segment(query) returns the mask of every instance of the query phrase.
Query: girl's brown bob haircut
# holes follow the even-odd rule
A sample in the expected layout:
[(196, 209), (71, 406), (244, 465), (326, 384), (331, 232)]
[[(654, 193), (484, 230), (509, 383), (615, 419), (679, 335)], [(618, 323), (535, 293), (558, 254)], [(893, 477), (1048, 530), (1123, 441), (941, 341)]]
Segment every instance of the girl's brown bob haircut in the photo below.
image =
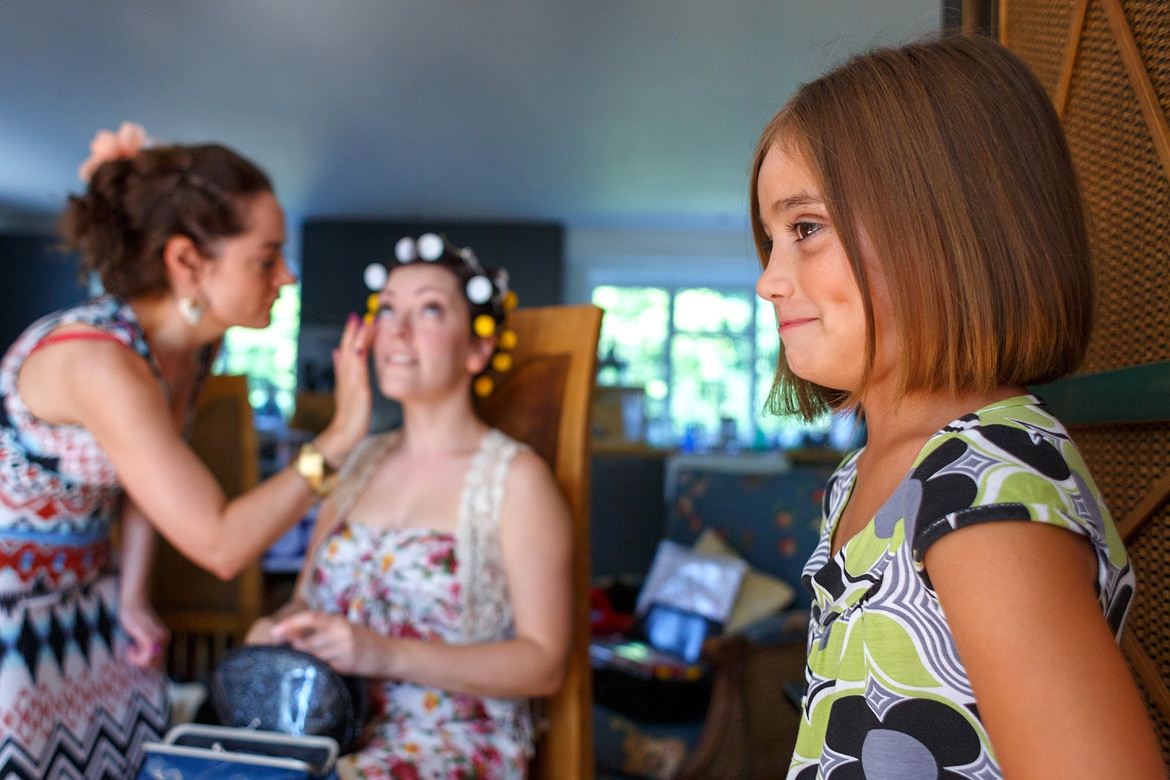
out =
[(815, 385), (791, 374), (782, 353), (768, 408), (773, 413), (799, 413), (810, 419), (832, 408), (856, 407), (866, 395), (875, 355), (872, 291), (862, 248), (887, 285), (899, 340), (901, 392), (985, 392), (999, 386), (1049, 382), (1074, 370), (1084, 356), (1091, 329), (1093, 296), (1089, 241), (1078, 183), (1060, 121), (1044, 89), (1022, 61), (997, 42), (982, 36), (955, 35), (931, 42), (877, 50), (856, 57), (799, 90), (765, 127), (755, 152), (751, 181), (751, 223), (760, 262), (767, 266), (767, 238), (760, 221), (759, 174), (764, 157), (778, 144), (805, 161), (818, 181), (830, 217), (839, 234), (863, 297), (867, 317), (866, 360), (858, 387), (848, 391)]

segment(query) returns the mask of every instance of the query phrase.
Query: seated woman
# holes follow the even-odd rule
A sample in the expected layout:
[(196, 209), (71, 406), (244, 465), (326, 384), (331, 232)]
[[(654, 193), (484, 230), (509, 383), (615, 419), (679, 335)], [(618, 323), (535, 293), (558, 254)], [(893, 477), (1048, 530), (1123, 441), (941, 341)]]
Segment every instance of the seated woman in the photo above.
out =
[(337, 767), (342, 778), (429, 777), (524, 778), (534, 738), (527, 698), (553, 694), (561, 684), (571, 636), (570, 526), (567, 506), (545, 462), (534, 452), (479, 420), (472, 407), (472, 381), (490, 368), (508, 297), (506, 272), (486, 273), (469, 250), (459, 250), (432, 233), (417, 240), (402, 239), (377, 302), (373, 355), (379, 390), (402, 405), (403, 424), (400, 429), (368, 438), (344, 464), (335, 490), (322, 506), (293, 600), (249, 631), (249, 643), (286, 643), (325, 660), (341, 673), (374, 678), (368, 741)]

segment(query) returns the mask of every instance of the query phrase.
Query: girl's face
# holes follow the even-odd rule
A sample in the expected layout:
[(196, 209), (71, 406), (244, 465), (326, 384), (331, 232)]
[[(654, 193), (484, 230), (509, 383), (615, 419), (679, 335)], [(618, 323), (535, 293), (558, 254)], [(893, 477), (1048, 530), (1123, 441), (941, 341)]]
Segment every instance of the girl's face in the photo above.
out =
[(373, 352), (379, 387), (385, 396), (399, 401), (452, 393), (468, 393), (471, 378), (485, 368), (493, 346), (489, 340), (473, 338), (470, 331), (469, 307), (456, 276), (448, 270), (421, 262), (394, 267), (380, 295)]
[(201, 265), (200, 289), (207, 306), (207, 314), (224, 327), (240, 326), (252, 328), (264, 328), (270, 324), (272, 307), (279, 295), (281, 287), (296, 281), (282, 256), (285, 237), (284, 215), (279, 203), (271, 193), (261, 193), (244, 203), (246, 231), (238, 235), (222, 239), (216, 245), (216, 254)]
[[(770, 242), (766, 265), (757, 283), (757, 293), (775, 307), (785, 360), (795, 376), (825, 387), (847, 391), (856, 390), (866, 361), (866, 318), (863, 297), (837, 230), (831, 220), (811, 168), (783, 143), (774, 145), (762, 162), (758, 178), (759, 219)], [(878, 381), (886, 364), (882, 323), (889, 321), (888, 306), (879, 301), (874, 304), (879, 346), (871, 381)], [(876, 290), (883, 288), (875, 266), (867, 271)]]

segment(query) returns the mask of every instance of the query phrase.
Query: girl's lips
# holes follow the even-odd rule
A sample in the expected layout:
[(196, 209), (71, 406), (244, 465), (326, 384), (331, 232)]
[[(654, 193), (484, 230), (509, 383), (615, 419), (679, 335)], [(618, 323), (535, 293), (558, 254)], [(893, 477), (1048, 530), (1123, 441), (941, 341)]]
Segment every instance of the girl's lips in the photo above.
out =
[(796, 318), (792, 319), (782, 320), (779, 324), (779, 330), (782, 332), (791, 328), (814, 321), (814, 318)]

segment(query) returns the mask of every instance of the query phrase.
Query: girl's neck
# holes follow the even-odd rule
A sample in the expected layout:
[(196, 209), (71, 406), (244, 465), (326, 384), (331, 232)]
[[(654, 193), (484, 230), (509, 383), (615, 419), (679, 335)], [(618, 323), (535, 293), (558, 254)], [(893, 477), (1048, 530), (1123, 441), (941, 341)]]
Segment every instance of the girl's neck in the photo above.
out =
[(857, 477), (849, 500), (833, 533), (831, 551), (834, 555), (869, 522), (902, 482), (929, 439), (954, 420), (997, 401), (1020, 394), (1023, 389), (1005, 386), (988, 393), (953, 394), (939, 393), (922, 393), (888, 397), (873, 392), (862, 404), (867, 428), (867, 442), (856, 463)]
[(965, 415), (999, 401), (1026, 393), (1026, 389), (1016, 386), (1004, 385), (987, 392), (975, 392), (954, 394), (942, 392), (910, 393), (895, 397), (875, 395), (862, 403), (867, 429), (867, 449), (881, 451), (898, 447), (909, 441), (925, 441), (948, 424)]

